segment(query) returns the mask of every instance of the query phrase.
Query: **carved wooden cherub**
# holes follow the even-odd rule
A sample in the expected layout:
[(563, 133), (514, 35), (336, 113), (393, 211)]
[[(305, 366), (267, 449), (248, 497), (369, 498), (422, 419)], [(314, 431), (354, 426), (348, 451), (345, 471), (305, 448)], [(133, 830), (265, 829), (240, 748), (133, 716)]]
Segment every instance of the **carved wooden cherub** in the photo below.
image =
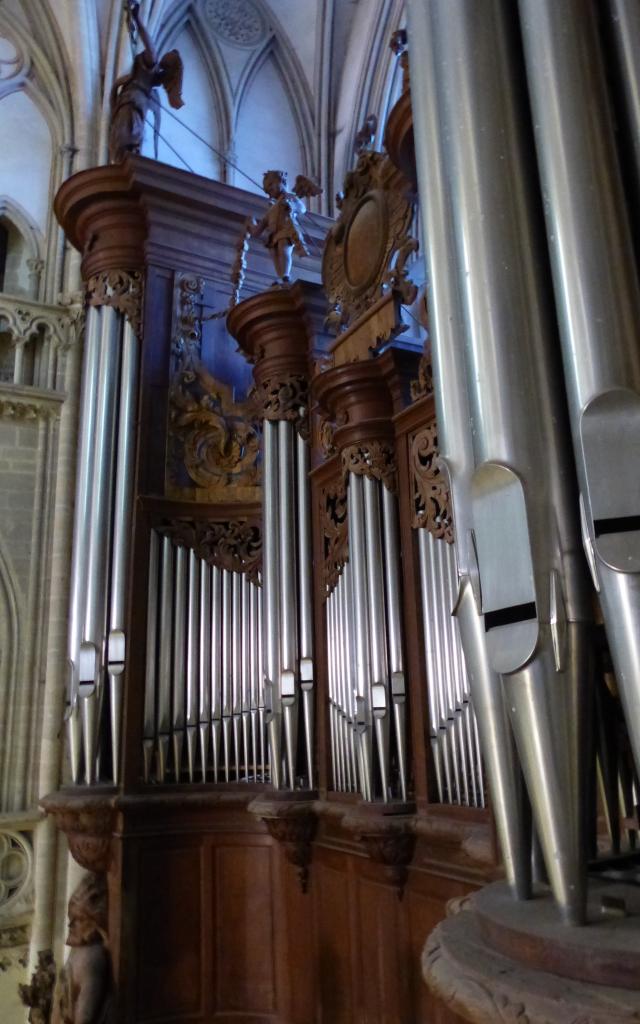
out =
[(298, 174), (292, 192), (287, 191), (287, 172), (279, 170), (269, 170), (263, 175), (263, 189), (272, 201), (266, 215), (260, 220), (252, 220), (249, 230), (253, 236), (258, 236), (266, 231), (266, 246), (273, 251), (273, 257), (277, 278), (275, 284), (288, 283), (290, 279), (293, 254), (305, 255), (309, 254), (304, 235), (298, 221), (307, 211), (302, 199), (309, 196), (316, 196), (322, 193), (322, 189), (307, 177)]
[(108, 900), (105, 876), (88, 872), (76, 888), (70, 900), (68, 909), (69, 929), (66, 943), (72, 948), (65, 966), (61, 971), (54, 999), (52, 1024), (115, 1024), (110, 956), (106, 946), (108, 921)]
[(178, 109), (183, 106), (181, 94), (183, 71), (183, 63), (178, 51), (174, 49), (160, 59), (146, 28), (139, 16), (139, 3), (131, 2), (127, 10), (131, 25), (137, 28), (145, 50), (136, 55), (130, 72), (118, 78), (112, 87), (110, 101), (109, 158), (112, 163), (119, 163), (128, 153), (139, 154), (142, 145), (146, 118), (153, 103), (157, 128), (158, 107), (153, 98), (153, 90), (160, 86), (164, 87), (171, 107)]

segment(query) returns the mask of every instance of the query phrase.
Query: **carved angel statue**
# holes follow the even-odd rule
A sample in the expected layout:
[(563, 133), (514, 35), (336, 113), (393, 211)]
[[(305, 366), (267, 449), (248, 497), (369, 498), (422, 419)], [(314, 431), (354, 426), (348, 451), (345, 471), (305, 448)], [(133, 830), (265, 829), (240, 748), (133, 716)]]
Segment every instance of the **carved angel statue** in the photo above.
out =
[(264, 217), (260, 220), (252, 219), (249, 228), (251, 235), (259, 236), (266, 231), (266, 246), (273, 251), (273, 259), (277, 277), (275, 284), (288, 283), (290, 278), (294, 250), (298, 255), (309, 255), (304, 235), (298, 221), (307, 211), (302, 199), (306, 197), (320, 195), (323, 190), (310, 179), (298, 174), (292, 192), (287, 191), (287, 172), (279, 170), (269, 170), (263, 175), (263, 189), (270, 199), (271, 204)]
[(131, 27), (136, 26), (145, 49), (136, 55), (129, 73), (118, 78), (112, 87), (110, 101), (109, 156), (111, 163), (121, 162), (128, 153), (139, 154), (142, 145), (146, 118), (151, 106), (154, 110), (157, 140), (159, 105), (153, 95), (154, 89), (161, 86), (165, 89), (171, 107), (178, 109), (183, 106), (182, 95), (183, 62), (178, 51), (174, 49), (159, 58), (148, 32), (139, 15), (139, 3), (131, 1), (126, 9)]
[(69, 927), (66, 943), (72, 950), (61, 972), (54, 998), (52, 1024), (115, 1024), (110, 956), (106, 946), (108, 922), (108, 901), (105, 875), (87, 873), (73, 893), (68, 905)]

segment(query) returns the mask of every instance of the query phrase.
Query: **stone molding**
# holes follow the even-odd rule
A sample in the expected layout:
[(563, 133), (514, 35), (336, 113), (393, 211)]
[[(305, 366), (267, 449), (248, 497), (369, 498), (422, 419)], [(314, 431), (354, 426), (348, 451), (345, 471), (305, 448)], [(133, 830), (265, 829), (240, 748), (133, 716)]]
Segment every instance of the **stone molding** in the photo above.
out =
[(43, 419), (57, 420), (61, 416), (62, 404), (66, 398), (65, 393), (33, 388), (24, 385), (0, 384), (0, 418), (9, 419), (17, 421), (33, 421)]

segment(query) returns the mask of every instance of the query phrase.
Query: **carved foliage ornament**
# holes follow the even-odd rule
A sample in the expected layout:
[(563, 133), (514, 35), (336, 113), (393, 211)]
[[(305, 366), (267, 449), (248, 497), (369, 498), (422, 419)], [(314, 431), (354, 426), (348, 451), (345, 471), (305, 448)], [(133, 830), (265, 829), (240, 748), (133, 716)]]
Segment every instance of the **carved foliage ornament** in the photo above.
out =
[(307, 412), (309, 399), (308, 392), (308, 380), (306, 375), (300, 374), (279, 375), (275, 378), (266, 378), (257, 383), (256, 388), (257, 398), (264, 418), (268, 420), (279, 420), (283, 419), (295, 422), (302, 433), (306, 431)]
[(330, 487), (324, 488), (321, 493), (321, 519), (324, 549), (323, 554), (323, 592), (326, 597), (336, 585), (348, 558), (347, 492), (343, 481)]
[(209, 564), (215, 565), (219, 568), (234, 572), (245, 572), (253, 582), (258, 582), (262, 553), (262, 537), (259, 523), (248, 519), (239, 519), (216, 522), (186, 519), (165, 520), (158, 525), (159, 532), (170, 537), (174, 544), (193, 550), (197, 556)]
[(410, 444), (410, 461), (413, 483), (413, 506), (412, 527), (417, 528), (425, 528), (436, 538), (452, 543), (454, 538), (449, 492), (445, 476), (439, 464), (437, 441), (437, 430), (435, 421), (412, 436)]
[(416, 289), (407, 274), (407, 259), (417, 250), (417, 242), (408, 234), (414, 213), (413, 202), (398, 179), (398, 174), (388, 157), (379, 152), (366, 150), (361, 152), (355, 169), (347, 173), (343, 193), (339, 194), (340, 217), (329, 233), (324, 251), (322, 272), (324, 288), (331, 304), (327, 324), (339, 333), (366, 311), (386, 291), (393, 289), (400, 293), (403, 302), (411, 304), (416, 296)]
[(231, 486), (255, 486), (258, 478), (259, 440), (256, 404), (252, 397), (244, 402), (235, 402), (232, 388), (212, 376), (200, 360), (201, 344), (201, 319), (199, 311), (204, 287), (203, 279), (192, 275), (179, 275), (176, 282), (172, 353), (174, 361), (169, 397), (169, 419), (170, 451), (168, 473), (171, 483), (177, 484), (184, 469), (196, 486), (209, 490)]
[(393, 445), (380, 441), (366, 441), (348, 446), (341, 452), (342, 468), (345, 475), (349, 472), (379, 480), (394, 494), (397, 490), (397, 469)]
[(141, 337), (142, 321), (142, 303), (143, 287), (142, 276), (139, 271), (130, 272), (117, 270), (110, 270), (101, 272), (90, 277), (86, 286), (87, 305), (96, 307), (107, 305), (114, 308), (128, 319), (136, 335)]

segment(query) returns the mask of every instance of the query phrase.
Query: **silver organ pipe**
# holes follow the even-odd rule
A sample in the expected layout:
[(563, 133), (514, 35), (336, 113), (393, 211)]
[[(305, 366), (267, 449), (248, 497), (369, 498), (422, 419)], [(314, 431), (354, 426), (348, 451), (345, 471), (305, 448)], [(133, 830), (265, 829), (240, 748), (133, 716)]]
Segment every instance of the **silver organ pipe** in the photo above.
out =
[(71, 670), (68, 719), (72, 781), (92, 783), (100, 779), (118, 782), (121, 746), (122, 680), (126, 658), (125, 618), (126, 578), (132, 498), (132, 476), (138, 353), (137, 339), (130, 325), (116, 309), (108, 305), (88, 308), (80, 419), (80, 444), (78, 460), (70, 604), (69, 655)]
[[(477, 614), (483, 615), (489, 664), (500, 675), (554, 895), (566, 919), (579, 924), (584, 918), (586, 868), (583, 843), (586, 722), (589, 698), (588, 629), (589, 599), (578, 549), (577, 517), (571, 505), (571, 465), (561, 432), (564, 396), (560, 375), (554, 371), (553, 328), (541, 261), (532, 159), (521, 117), (527, 111), (519, 87), (517, 11), (506, 2), (487, 5), (480, 20), (472, 4), (451, 0), (428, 6), (412, 4), (412, 24), (432, 33), (433, 79), (420, 81), (419, 94), (435, 93), (435, 108), (441, 131), (431, 148), (443, 169), (449, 266), (455, 267), (458, 288), (448, 313), (461, 317), (462, 361), (473, 430), (473, 469), (464, 502), (467, 532), (460, 540), (467, 548)], [(546, 104), (546, 114), (554, 120), (559, 89)], [(539, 15), (565, 4), (528, 4)], [(516, 858), (522, 861), (526, 835), (522, 828)], [(430, 174), (424, 155), (420, 173)]]
[(378, 480), (350, 472), (347, 479), (348, 557), (333, 588), (327, 595), (325, 611), (329, 689), (329, 712), (332, 784), (337, 791), (360, 792), (366, 800), (406, 799), (408, 787), (406, 732), (404, 657), (402, 647), (402, 617), (400, 591), (400, 554), (395, 496)]
[[(309, 458), (308, 442), (301, 437), (294, 422), (283, 419), (275, 421), (265, 420), (263, 426), (264, 563), (262, 609), (264, 626), (263, 643), (265, 710), (272, 784), (277, 788), (313, 787), (314, 718), (313, 617), (311, 574), (311, 538), (308, 472)], [(258, 706), (259, 719), (263, 713)]]
[[(263, 683), (260, 671), (260, 585), (244, 573), (221, 569), (152, 529), (150, 541), (143, 751), (145, 781), (164, 782), (227, 782), (270, 781), (260, 737), (259, 709), (264, 706)], [(169, 778), (168, 756), (172, 756)]]
[[(422, 197), (420, 208), (423, 224), (424, 250), (428, 273), (432, 355), (440, 459), (447, 473), (456, 532), (460, 540), (456, 547), (458, 578), (456, 612), (490, 788), (492, 802), (507, 878), (515, 894), (524, 899), (530, 892), (530, 848), (527, 810), (520, 781), (521, 775), (503, 697), (501, 678), (489, 663), (484, 622), (472, 593), (468, 538), (471, 522), (470, 484), (474, 466), (470, 409), (463, 352), (464, 313), (456, 263), (456, 241), (445, 147), (447, 128), (441, 115), (437, 65), (440, 45), (435, 35), (433, 20), (436, 12), (417, 0), (408, 0), (408, 18), (412, 48), (422, 55), (412, 68), (412, 102), (416, 111), (415, 126), (416, 161)], [(445, 765), (438, 760), (445, 755), (435, 742), (440, 727), (437, 703), (430, 691), (431, 741), (440, 795), (444, 787)], [(422, 572), (422, 607), (426, 607), (430, 584)], [(417, 532), (421, 545), (428, 542), (422, 529)]]
[[(453, 614), (457, 577), (457, 569), (452, 546), (434, 536), (422, 527), (417, 532), (421, 588), (421, 607), (425, 641), (425, 665), (428, 689), (430, 739), (439, 802), (482, 807), (485, 803), (482, 783), (482, 768), (478, 754), (477, 735), (457, 620)], [(454, 743), (448, 742), (452, 733), (456, 735)]]

